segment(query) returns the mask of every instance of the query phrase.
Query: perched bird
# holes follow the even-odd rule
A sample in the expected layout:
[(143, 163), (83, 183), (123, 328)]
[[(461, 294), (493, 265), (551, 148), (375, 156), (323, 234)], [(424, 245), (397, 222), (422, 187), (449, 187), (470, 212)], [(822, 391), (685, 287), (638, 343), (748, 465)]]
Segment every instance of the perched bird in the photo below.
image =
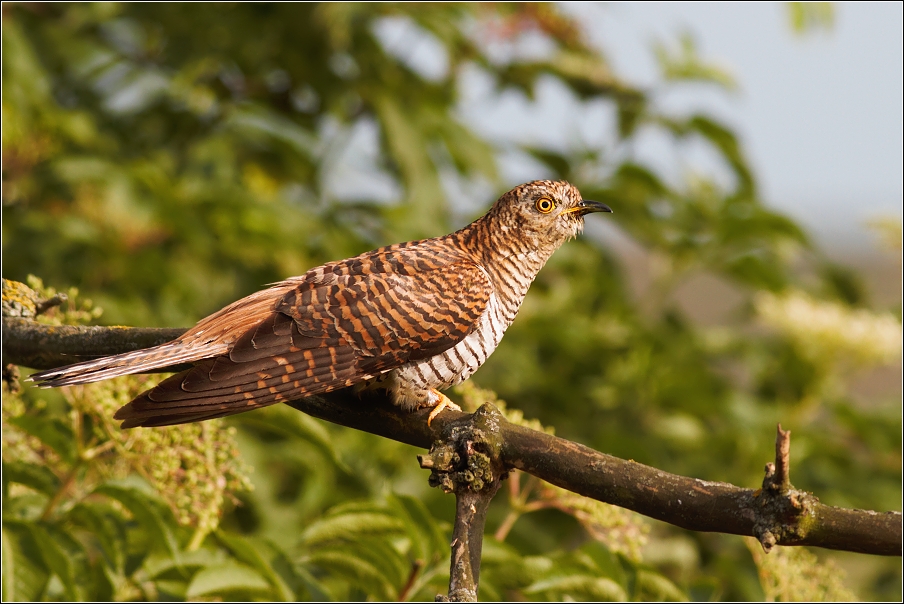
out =
[(386, 388), (396, 404), (408, 410), (433, 406), (428, 423), (445, 407), (459, 408), (439, 391), (464, 381), (486, 361), (515, 317), (533, 279), (557, 247), (581, 232), (586, 213), (612, 211), (605, 203), (583, 200), (577, 188), (565, 181), (535, 181), (518, 186), (500, 197), (487, 214), (457, 232), (441, 237), (391, 245), (355, 257), (325, 264), (246, 297), (205, 318), (178, 339), (158, 346), (36, 373), (30, 377), (44, 387), (82, 384), (184, 363), (196, 363), (193, 367), (164, 380), (117, 411), (123, 427), (171, 425), (220, 417), (364, 383)]

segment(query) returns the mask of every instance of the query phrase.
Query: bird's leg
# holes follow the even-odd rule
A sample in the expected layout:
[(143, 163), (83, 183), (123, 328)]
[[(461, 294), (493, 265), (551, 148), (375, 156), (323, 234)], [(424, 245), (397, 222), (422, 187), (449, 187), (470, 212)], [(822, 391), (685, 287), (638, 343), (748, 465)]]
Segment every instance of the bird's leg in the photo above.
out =
[(443, 409), (448, 408), (459, 411), (461, 411), (461, 408), (444, 394), (435, 389), (430, 389), (428, 395), (428, 403), (434, 406), (428, 417), (427, 423), (429, 427), (434, 418), (436, 418)]

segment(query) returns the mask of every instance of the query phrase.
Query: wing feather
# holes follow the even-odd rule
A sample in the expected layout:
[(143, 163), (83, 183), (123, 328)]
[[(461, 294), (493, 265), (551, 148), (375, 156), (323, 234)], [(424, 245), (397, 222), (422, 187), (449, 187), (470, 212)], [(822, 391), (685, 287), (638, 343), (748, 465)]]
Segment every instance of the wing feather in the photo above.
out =
[[(476, 328), (492, 294), (492, 283), (482, 267), (470, 260), (458, 257), (431, 265), (424, 260), (425, 254), (415, 246), (387, 249), (310, 271), (271, 306), (270, 312), (237, 336), (226, 354), (201, 361), (193, 368), (168, 378), (118, 411), (115, 417), (123, 420), (123, 427), (165, 425), (218, 417), (350, 386), (415, 360), (438, 354), (455, 345)], [(218, 324), (207, 321), (213, 331)]]

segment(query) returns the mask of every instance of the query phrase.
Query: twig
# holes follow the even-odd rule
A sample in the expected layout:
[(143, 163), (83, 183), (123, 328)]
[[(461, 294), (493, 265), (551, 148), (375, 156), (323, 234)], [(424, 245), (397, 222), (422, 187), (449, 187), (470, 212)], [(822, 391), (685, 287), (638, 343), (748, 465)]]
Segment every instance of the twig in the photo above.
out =
[(514, 471), (509, 474), (509, 493), (511, 509), (494, 534), (494, 538), (500, 542), (504, 541), (518, 519), (525, 514), (550, 507), (549, 502), (541, 501), (527, 502), (531, 492), (540, 483), (536, 477), (531, 476), (524, 487), (520, 489), (520, 472)]
[(790, 438), (791, 432), (783, 430), (780, 423), (777, 426), (777, 433), (775, 447), (775, 468), (774, 483), (782, 492), (787, 491), (790, 487)]
[(408, 597), (416, 582), (418, 576), (423, 569), (424, 565), (424, 561), (417, 558), (412, 564), (411, 570), (405, 583), (398, 593), (397, 601), (407, 601)]
[(38, 303), (35, 308), (35, 314), (38, 315), (42, 314), (53, 308), (62, 304), (68, 301), (68, 296), (64, 293), (58, 293), (53, 296)]
[(814, 508), (818, 503), (818, 499), (809, 493), (795, 489), (790, 482), (790, 431), (784, 431), (778, 423), (775, 444), (775, 460), (766, 464), (762, 488), (753, 494), (761, 507), (754, 528), (754, 534), (767, 554), (780, 540), (789, 541), (806, 532), (807, 516), (814, 514)]
[(49, 520), (58, 505), (74, 482), (81, 468), (81, 460), (77, 460), (76, 462), (61, 482), (60, 486), (48, 502), (42, 512), (40, 518), (41, 522)]

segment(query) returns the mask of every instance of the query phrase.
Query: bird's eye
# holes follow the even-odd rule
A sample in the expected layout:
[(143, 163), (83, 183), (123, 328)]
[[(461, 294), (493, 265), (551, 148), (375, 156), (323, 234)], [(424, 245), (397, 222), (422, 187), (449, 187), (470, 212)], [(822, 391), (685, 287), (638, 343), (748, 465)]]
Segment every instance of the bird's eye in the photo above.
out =
[(536, 201), (536, 209), (541, 213), (546, 214), (552, 211), (555, 207), (555, 203), (550, 199), (546, 197), (542, 197)]

